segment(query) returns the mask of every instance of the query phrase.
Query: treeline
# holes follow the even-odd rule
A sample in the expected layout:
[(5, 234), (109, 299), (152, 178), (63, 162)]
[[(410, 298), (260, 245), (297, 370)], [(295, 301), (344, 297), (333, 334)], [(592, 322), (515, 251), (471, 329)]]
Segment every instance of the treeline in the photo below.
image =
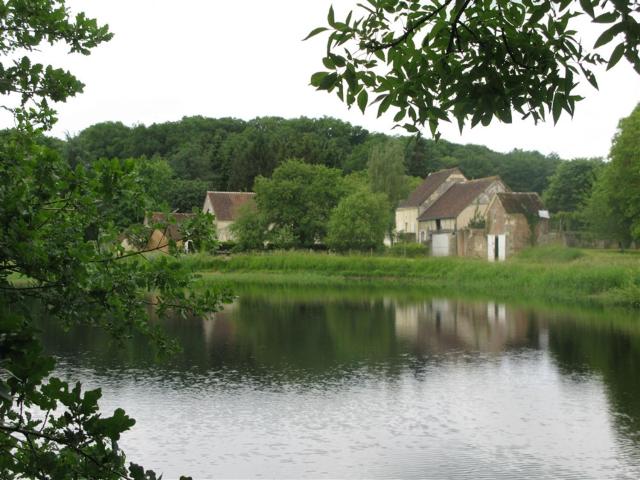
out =
[[(230, 118), (187, 117), (179, 121), (129, 127), (119, 122), (107, 122), (94, 125), (63, 141), (50, 140), (72, 165), (89, 164), (100, 158), (144, 158), (166, 163), (172, 172), (163, 192), (171, 207), (186, 210), (199, 206), (205, 190), (251, 191), (257, 176), (269, 177), (276, 167), (288, 159), (297, 158), (306, 163), (340, 169), (345, 174), (365, 170), (372, 150), (395, 137), (371, 132), (343, 121), (331, 118), (307, 118), (289, 119), (265, 117), (247, 121)], [(440, 169), (458, 165), (470, 179), (499, 174), (513, 190), (543, 192), (560, 162), (558, 156), (518, 150), (505, 154), (477, 145), (465, 145), (414, 137), (399, 137), (403, 147), (405, 172), (407, 176), (421, 177)]]
[(557, 230), (571, 231), (587, 235), (585, 240), (607, 240), (617, 242), (621, 248), (633, 244), (640, 246), (640, 105), (637, 105), (631, 114), (619, 122), (618, 129), (613, 139), (608, 162), (604, 162), (600, 159), (575, 159), (571, 161), (562, 162), (550, 180), (544, 196), (547, 207), (554, 213), (552, 220)]

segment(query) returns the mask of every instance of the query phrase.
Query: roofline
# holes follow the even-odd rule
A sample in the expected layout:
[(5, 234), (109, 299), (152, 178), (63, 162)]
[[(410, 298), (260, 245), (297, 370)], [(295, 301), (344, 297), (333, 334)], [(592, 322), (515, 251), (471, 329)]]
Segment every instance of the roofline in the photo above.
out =
[(443, 169), (432, 172), (430, 172), (427, 176), (427, 177), (432, 175), (435, 174), (446, 172), (450, 172), (457, 171), (461, 173), (462, 173), (459, 167), (457, 165), (456, 167), (446, 168), (448, 169)]
[(498, 192), (498, 195), (506, 194), (511, 195), (535, 195), (539, 196), (541, 195), (537, 192)]
[(462, 183), (468, 183), (484, 181), (494, 181), (498, 180), (504, 183), (504, 182), (499, 175), (495, 175), (493, 176), (485, 177), (469, 180), (468, 181)]

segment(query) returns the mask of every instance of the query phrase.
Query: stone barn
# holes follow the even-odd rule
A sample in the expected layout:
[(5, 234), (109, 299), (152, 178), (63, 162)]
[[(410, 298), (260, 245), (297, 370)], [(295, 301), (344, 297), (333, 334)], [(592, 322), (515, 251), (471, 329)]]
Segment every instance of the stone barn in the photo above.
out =
[(234, 239), (230, 227), (237, 219), (243, 206), (246, 205), (256, 208), (255, 199), (255, 193), (249, 192), (229, 192), (209, 191), (206, 195), (203, 207), (203, 213), (212, 213), (215, 217), (215, 222), (219, 241), (230, 241)]
[(478, 226), (477, 223), (484, 223), (488, 206), (496, 193), (509, 190), (498, 176), (467, 181), (454, 184), (418, 217), (420, 238), (426, 238), (431, 244), (431, 255), (437, 256), (465, 255), (458, 251), (457, 235), (461, 231)]
[(549, 213), (545, 208), (539, 195), (534, 192), (500, 192), (493, 198), (487, 212), (486, 228), (487, 234), (487, 252), (489, 261), (503, 260), (514, 255), (525, 248), (543, 242), (549, 231)]

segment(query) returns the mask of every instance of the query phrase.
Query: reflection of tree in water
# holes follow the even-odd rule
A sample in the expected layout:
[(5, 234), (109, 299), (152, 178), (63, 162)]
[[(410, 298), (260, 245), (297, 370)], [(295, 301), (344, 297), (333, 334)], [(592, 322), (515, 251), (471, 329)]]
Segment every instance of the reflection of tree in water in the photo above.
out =
[(594, 372), (601, 375), (603, 381), (607, 387), (617, 430), (624, 438), (631, 439), (636, 445), (640, 444), (640, 331), (637, 318), (630, 318), (628, 322), (636, 328), (626, 329), (614, 326), (604, 318), (598, 318), (591, 322), (568, 319), (561, 319), (550, 326), (550, 349), (555, 357), (562, 372), (568, 374)]

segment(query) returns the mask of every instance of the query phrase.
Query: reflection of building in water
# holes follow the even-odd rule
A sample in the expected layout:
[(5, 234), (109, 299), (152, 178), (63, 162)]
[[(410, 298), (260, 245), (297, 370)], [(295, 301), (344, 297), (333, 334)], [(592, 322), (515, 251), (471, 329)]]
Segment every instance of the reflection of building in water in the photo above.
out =
[(457, 350), (470, 350), (492, 352), (499, 352), (511, 346), (530, 345), (537, 348), (546, 346), (542, 340), (548, 335), (545, 328), (539, 327), (531, 317), (524, 311), (512, 308), (503, 304), (472, 302), (462, 302), (453, 300), (433, 299), (427, 302), (406, 305), (396, 304), (395, 313), (395, 329), (396, 337), (411, 344), (422, 352), (436, 353)]
[(233, 314), (238, 307), (238, 298), (233, 303), (225, 304), (222, 311), (205, 315), (202, 321), (202, 325), (205, 341), (208, 346), (215, 344), (228, 344), (235, 334), (235, 324), (231, 321)]

